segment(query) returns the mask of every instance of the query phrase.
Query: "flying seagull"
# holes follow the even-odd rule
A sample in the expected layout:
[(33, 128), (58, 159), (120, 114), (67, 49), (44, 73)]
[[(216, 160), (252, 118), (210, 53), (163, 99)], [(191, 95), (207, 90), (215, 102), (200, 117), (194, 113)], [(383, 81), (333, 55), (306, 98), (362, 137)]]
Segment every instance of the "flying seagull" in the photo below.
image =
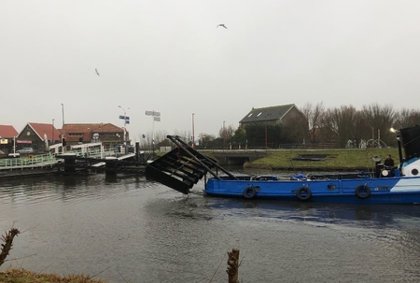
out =
[(95, 70), (95, 71), (98, 76), (100, 76), (99, 72), (98, 71), (96, 67)]
[(228, 29), (225, 24), (220, 24), (216, 26), (218, 27), (222, 27), (226, 29)]

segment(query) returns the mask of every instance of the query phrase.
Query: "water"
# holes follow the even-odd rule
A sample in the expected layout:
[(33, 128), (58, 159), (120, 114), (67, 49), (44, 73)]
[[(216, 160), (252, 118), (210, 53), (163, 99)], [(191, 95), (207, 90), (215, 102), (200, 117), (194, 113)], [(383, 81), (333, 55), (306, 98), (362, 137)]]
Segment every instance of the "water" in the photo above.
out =
[(240, 248), (241, 265), (239, 269), (241, 282), (420, 282), (420, 206), (357, 206), (330, 204), (290, 203), (275, 201), (248, 201), (205, 197), (202, 193), (202, 184), (198, 184), (189, 198), (162, 185), (149, 182), (141, 178), (126, 178), (108, 179), (101, 174), (83, 177), (68, 177), (34, 178), (9, 181), (2, 180), (0, 184), (0, 232), (4, 232), (13, 226), (24, 232), (16, 238), (12, 252), (2, 269), (10, 267), (21, 267), (40, 272), (53, 272), (62, 274), (81, 273), (97, 277), (110, 282), (227, 282), (226, 266), (227, 252), (234, 248)]

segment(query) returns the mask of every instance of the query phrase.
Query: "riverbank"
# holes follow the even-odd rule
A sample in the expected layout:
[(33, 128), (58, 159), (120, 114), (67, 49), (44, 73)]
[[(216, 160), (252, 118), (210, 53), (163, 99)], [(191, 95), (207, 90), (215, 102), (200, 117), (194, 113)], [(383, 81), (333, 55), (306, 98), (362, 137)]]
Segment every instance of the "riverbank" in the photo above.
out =
[(23, 283), (50, 283), (48, 282), (55, 283), (103, 283), (103, 281), (96, 279), (92, 279), (91, 277), (83, 275), (74, 275), (62, 276), (54, 274), (39, 273), (35, 273), (24, 269), (12, 269), (0, 272), (0, 283), (17, 283), (15, 282)]
[(299, 171), (303, 170), (308, 171), (361, 171), (359, 170), (369, 171), (373, 169), (375, 165), (374, 158), (379, 157), (383, 162), (389, 153), (393, 158), (396, 165), (399, 164), (398, 149), (394, 148), (371, 148), (367, 149), (304, 149), (275, 151), (271, 152), (265, 157), (244, 164), (244, 168), (249, 169), (284, 170)]

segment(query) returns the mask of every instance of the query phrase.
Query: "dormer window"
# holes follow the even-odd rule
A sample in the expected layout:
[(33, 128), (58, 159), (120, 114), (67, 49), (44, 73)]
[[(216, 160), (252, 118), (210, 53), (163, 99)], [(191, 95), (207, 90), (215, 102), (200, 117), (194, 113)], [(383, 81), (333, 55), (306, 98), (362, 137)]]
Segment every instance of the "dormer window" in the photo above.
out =
[(263, 112), (259, 112), (257, 115), (258, 118), (262, 113)]
[(254, 113), (250, 113), (248, 116), (248, 118), (252, 116), (253, 114)]

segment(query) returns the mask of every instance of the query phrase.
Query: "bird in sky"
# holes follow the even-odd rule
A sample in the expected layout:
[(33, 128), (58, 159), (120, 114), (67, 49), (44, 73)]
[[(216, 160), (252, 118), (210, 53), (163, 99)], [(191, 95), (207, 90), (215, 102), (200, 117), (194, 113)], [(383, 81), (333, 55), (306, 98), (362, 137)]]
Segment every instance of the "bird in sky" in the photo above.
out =
[(98, 71), (96, 67), (95, 70), (95, 71), (98, 76), (100, 76), (99, 72)]
[(220, 24), (216, 26), (218, 27), (222, 27), (226, 29), (228, 29), (225, 24)]

